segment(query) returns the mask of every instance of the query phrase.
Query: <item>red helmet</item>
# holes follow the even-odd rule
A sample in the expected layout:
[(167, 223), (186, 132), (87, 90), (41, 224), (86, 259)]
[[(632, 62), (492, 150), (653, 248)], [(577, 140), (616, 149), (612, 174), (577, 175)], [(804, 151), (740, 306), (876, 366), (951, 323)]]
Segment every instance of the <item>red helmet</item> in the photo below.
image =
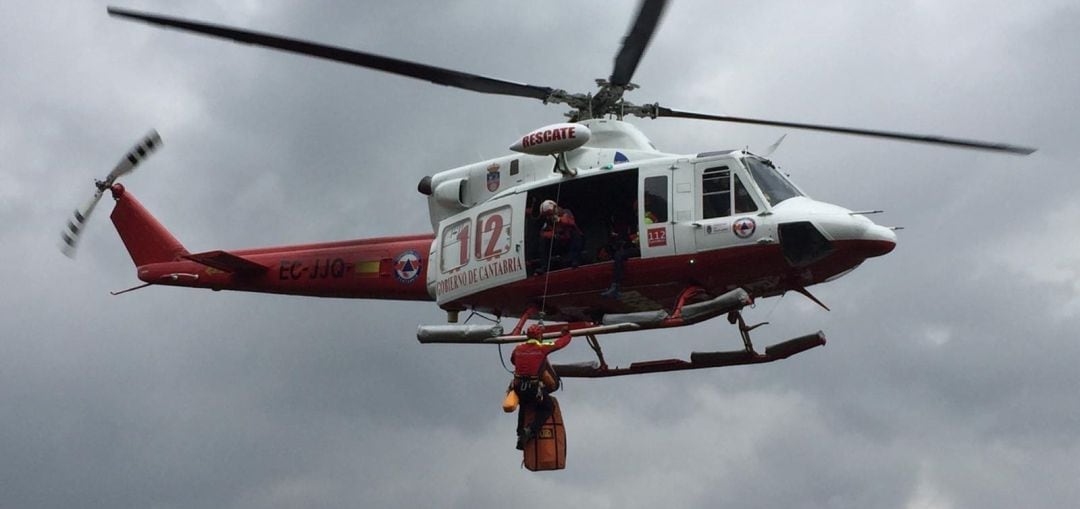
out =
[(542, 339), (544, 328), (538, 324), (534, 324), (527, 328), (526, 334), (529, 339)]

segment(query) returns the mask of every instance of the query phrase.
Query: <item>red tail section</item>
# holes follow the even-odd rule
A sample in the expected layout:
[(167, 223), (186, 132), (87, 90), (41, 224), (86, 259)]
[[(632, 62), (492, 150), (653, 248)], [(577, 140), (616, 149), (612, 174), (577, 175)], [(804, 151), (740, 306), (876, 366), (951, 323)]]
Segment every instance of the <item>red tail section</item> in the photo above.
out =
[(116, 202), (111, 218), (135, 265), (140, 266), (152, 263), (177, 261), (189, 253), (174, 236), (160, 223), (131, 195), (127, 193), (122, 185), (116, 183), (111, 189)]

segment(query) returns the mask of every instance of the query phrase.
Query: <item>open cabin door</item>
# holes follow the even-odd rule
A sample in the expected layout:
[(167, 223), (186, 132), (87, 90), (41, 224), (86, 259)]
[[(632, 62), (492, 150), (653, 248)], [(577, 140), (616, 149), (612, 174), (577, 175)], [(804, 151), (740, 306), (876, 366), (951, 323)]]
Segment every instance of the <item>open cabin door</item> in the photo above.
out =
[(659, 167), (645, 168), (640, 169), (641, 181), (638, 198), (640, 251), (643, 258), (666, 256), (675, 254), (675, 242), (671, 209), (671, 170), (664, 166)]
[(523, 243), (525, 194), (520, 193), (484, 203), (441, 221), (432, 247), (427, 277), (429, 292), (435, 297), (438, 304), (442, 305), (469, 295), (526, 278)]

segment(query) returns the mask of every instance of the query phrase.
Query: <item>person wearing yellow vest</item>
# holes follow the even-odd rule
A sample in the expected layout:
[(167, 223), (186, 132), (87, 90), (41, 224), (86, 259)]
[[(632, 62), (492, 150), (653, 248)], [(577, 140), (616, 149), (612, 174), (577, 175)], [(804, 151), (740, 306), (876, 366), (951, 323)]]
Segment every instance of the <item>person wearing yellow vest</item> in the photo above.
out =
[[(568, 345), (572, 338), (568, 327), (563, 328), (561, 337), (552, 343), (543, 341), (543, 326), (533, 324), (527, 330), (527, 341), (518, 345), (511, 355), (511, 363), (515, 366), (514, 379), (508, 391), (516, 395), (522, 407), (519, 411), (517, 431), (518, 435), (517, 449), (522, 449), (529, 440), (536, 436), (540, 429), (554, 411), (554, 406), (548, 395), (559, 388), (558, 378), (547, 359), (548, 355)], [(523, 409), (529, 406), (535, 408), (535, 418), (526, 428)], [(504, 401), (504, 411), (508, 406)]]

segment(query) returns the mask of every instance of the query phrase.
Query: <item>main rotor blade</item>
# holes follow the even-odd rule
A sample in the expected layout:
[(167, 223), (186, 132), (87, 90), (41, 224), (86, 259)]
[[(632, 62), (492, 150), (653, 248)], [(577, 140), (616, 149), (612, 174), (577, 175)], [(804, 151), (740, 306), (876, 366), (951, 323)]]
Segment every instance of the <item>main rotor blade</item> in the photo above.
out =
[(1001, 143), (954, 138), (932, 135), (925, 135), (824, 125), (765, 120), (728, 116), (704, 114), (674, 110), (664, 107), (656, 106), (656, 117), (667, 117), (682, 118), (785, 127), (853, 135), (874, 137), (974, 149), (995, 151), (1026, 155), (1033, 153), (1038, 149)]
[(229, 39), (242, 43), (253, 44), (378, 70), (390, 73), (429, 81), (437, 84), (485, 93), (524, 97), (546, 100), (554, 93), (555, 89), (507, 81), (358, 51), (269, 34), (118, 8), (109, 6), (107, 10), (110, 15), (142, 21), (152, 24), (175, 28), (214, 37)]
[(636, 20), (624, 39), (622, 47), (615, 60), (615, 65), (608, 82), (614, 85), (625, 85), (629, 84), (639, 62), (657, 27), (667, 0), (642, 0)]

